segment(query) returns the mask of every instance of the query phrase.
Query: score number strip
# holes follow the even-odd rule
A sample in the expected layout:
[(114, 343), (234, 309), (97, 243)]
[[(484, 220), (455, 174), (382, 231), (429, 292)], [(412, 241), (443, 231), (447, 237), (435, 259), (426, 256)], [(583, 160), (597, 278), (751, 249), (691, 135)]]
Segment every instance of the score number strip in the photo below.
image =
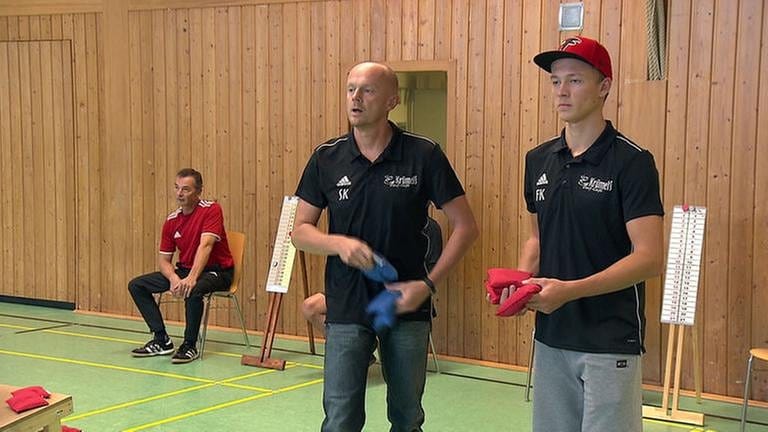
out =
[(667, 262), (661, 318), (662, 323), (687, 325), (692, 326), (694, 322), (698, 285), (701, 272), (701, 260), (705, 230), (706, 212), (706, 207), (684, 206), (674, 206)]

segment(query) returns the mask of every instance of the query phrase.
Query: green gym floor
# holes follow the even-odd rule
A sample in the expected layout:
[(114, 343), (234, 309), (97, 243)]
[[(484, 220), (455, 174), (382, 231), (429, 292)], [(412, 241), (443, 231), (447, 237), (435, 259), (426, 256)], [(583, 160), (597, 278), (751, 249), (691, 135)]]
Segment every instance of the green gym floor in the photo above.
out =
[[(309, 354), (307, 343), (303, 341), (276, 339), (272, 356), (288, 361), (285, 372), (241, 366), (240, 357), (245, 351), (240, 333), (210, 330), (204, 360), (182, 365), (172, 365), (169, 357), (134, 359), (129, 354), (130, 349), (143, 344), (148, 338), (145, 325), (140, 321), (82, 314), (64, 310), (0, 302), (0, 383), (17, 386), (42, 385), (50, 391), (73, 395), (75, 411), (63, 423), (89, 432), (118, 431), (317, 431), (322, 420), (322, 356)], [(424, 400), (427, 431), (530, 431), (531, 405), (524, 401), (525, 373), (440, 360), (441, 374), (429, 372)], [(681, 398), (681, 409), (703, 411), (706, 415), (704, 428), (651, 420), (644, 420), (645, 432), (736, 432), (739, 428), (740, 405), (704, 400), (700, 405), (690, 398)], [(385, 411), (385, 387), (377, 364), (370, 369), (367, 397), (367, 431), (388, 431)], [(749, 413), (748, 432), (768, 431), (768, 409), (752, 408)], [(659, 393), (645, 392), (646, 404), (659, 406)], [(182, 329), (173, 325), (168, 329), (177, 344)], [(261, 344), (261, 336), (251, 336), (253, 345)], [(247, 353), (256, 355), (259, 351), (254, 347)]]

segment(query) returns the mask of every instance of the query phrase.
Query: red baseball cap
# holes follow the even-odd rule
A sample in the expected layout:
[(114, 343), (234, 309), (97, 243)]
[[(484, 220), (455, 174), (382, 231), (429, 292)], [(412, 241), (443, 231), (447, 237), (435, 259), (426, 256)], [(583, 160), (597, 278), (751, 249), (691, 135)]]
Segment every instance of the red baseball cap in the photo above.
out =
[(547, 72), (551, 72), (551, 66), (554, 61), (564, 58), (574, 58), (588, 63), (599, 71), (606, 77), (612, 79), (612, 71), (610, 55), (604, 46), (595, 40), (581, 36), (565, 38), (558, 50), (542, 52), (534, 57), (533, 60), (536, 64)]

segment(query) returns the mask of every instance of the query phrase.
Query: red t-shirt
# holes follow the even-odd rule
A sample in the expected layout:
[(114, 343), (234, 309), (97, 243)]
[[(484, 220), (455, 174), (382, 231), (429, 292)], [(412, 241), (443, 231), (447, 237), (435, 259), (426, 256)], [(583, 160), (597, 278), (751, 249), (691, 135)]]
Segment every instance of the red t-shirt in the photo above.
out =
[(169, 214), (163, 226), (160, 245), (160, 253), (173, 255), (178, 248), (179, 254), (178, 266), (185, 268), (192, 268), (197, 250), (200, 244), (202, 235), (213, 235), (216, 240), (205, 268), (217, 266), (225, 269), (233, 267), (234, 263), (229, 247), (223, 222), (223, 215), (221, 207), (217, 202), (201, 200), (191, 214), (185, 215), (180, 207)]

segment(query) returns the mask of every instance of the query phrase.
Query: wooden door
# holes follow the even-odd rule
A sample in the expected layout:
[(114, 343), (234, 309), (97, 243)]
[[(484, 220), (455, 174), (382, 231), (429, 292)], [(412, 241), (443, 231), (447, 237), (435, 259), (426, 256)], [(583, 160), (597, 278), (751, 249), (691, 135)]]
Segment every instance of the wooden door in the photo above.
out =
[(0, 294), (27, 298), (75, 302), (74, 269), (75, 256), (74, 217), (75, 213), (73, 89), (71, 44), (68, 40), (0, 42), (0, 269), (4, 278), (0, 288)]

